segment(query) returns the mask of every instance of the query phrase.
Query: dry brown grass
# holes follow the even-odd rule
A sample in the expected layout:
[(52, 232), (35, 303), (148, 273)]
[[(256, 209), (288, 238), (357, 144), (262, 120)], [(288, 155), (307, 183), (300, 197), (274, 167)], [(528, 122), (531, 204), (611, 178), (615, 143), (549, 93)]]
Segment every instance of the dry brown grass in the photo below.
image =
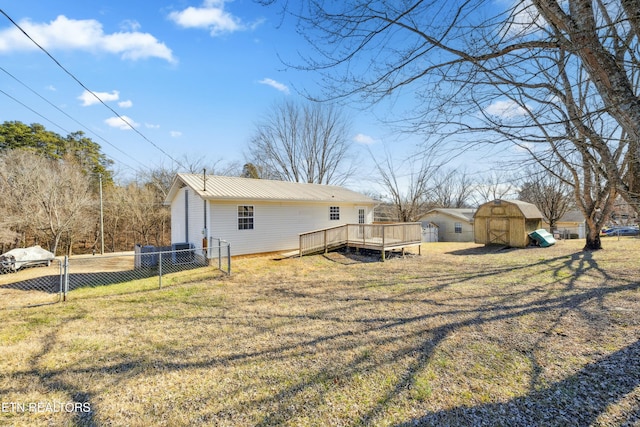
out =
[(497, 251), (470, 244), (424, 244), (421, 257), (394, 258), (384, 264), (338, 253), (277, 261), (264, 257), (234, 260), (232, 278), (122, 295), (85, 296), (65, 303), (28, 309), (0, 311), (0, 394), (2, 402), (88, 402), (90, 413), (0, 411), (0, 425), (234, 425), (377, 425), (616, 425), (640, 423), (640, 239), (604, 240), (605, 250), (593, 253), (580, 252), (583, 242), (561, 241), (555, 247)]

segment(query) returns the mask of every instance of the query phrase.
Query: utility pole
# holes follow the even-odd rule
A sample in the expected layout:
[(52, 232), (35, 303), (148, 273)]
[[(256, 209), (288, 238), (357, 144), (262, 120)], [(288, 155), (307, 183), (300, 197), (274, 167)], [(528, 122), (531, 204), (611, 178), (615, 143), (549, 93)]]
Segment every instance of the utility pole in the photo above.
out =
[(99, 174), (99, 185), (100, 207), (100, 226), (101, 248), (101, 255), (104, 255), (104, 236), (103, 215), (103, 202), (102, 181), (102, 174)]

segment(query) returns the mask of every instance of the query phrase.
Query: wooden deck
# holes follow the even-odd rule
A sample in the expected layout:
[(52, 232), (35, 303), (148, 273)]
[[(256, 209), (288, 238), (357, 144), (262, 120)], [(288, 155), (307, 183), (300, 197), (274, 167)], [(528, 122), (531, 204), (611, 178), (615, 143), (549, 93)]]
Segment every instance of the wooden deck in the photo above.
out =
[(399, 250), (414, 246), (420, 246), (422, 239), (422, 230), (421, 223), (396, 223), (392, 224), (350, 224), (299, 234), (300, 243), (299, 250), (300, 256), (331, 251), (339, 248), (348, 247), (380, 251), (383, 262), (386, 251)]

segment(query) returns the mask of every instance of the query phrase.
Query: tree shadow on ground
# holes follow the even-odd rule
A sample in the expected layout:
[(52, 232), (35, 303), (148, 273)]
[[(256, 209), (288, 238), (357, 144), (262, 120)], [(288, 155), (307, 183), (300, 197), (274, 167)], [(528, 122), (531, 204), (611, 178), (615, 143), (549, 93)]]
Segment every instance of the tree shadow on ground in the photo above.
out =
[(515, 248), (507, 246), (501, 245), (486, 245), (482, 246), (468, 248), (447, 252), (448, 255), (465, 256), (472, 256), (489, 255), (499, 253), (504, 253), (520, 251), (521, 250), (533, 249), (537, 248), (533, 246), (525, 248)]
[[(329, 252), (322, 255), (322, 257), (328, 260), (339, 264), (346, 265), (373, 263), (378, 263), (382, 261), (380, 250), (344, 248), (341, 249)], [(385, 260), (417, 256), (417, 255), (410, 252), (405, 252), (404, 254), (400, 251), (385, 251)]]
[[(550, 318), (560, 318), (565, 311), (582, 311), (585, 305), (601, 300), (608, 295), (640, 289), (640, 281), (620, 280), (613, 287), (606, 283), (612, 276), (600, 268), (590, 253), (579, 253), (538, 262), (560, 276), (561, 269), (573, 274), (562, 278), (566, 293), (536, 294), (530, 289), (521, 289), (519, 294), (507, 292), (470, 308), (462, 304), (446, 306), (429, 305), (428, 295), (422, 300), (401, 293), (377, 297), (375, 293), (365, 293), (363, 297), (346, 299), (339, 293), (294, 292), (296, 278), (291, 278), (292, 284), (261, 285), (261, 298), (270, 299), (271, 303), (258, 309), (259, 320), (246, 320), (247, 312), (233, 313), (229, 306), (223, 318), (180, 318), (188, 331), (187, 322), (220, 322), (231, 330), (239, 324), (245, 329), (255, 330), (255, 336), (243, 337), (249, 341), (265, 333), (276, 337), (267, 347), (245, 346), (215, 357), (206, 352), (202, 358), (176, 358), (172, 348), (159, 349), (150, 356), (143, 354), (122, 354), (108, 364), (92, 362), (95, 355), (89, 354), (84, 368), (67, 368), (76, 377), (113, 376), (111, 387), (137, 376), (137, 366), (152, 366), (160, 372), (180, 372), (193, 369), (210, 369), (221, 366), (237, 366), (241, 372), (246, 365), (259, 360), (270, 364), (307, 356), (312, 360), (317, 353), (330, 347), (332, 351), (353, 355), (348, 362), (335, 366), (322, 365), (317, 371), (305, 365), (306, 375), (290, 372), (291, 377), (282, 387), (275, 385), (268, 393), (238, 403), (238, 409), (260, 412), (260, 419), (252, 425), (294, 424), (299, 414), (296, 400), (304, 398), (307, 405), (318, 409), (340, 379), (364, 376), (373, 369), (369, 347), (382, 348), (389, 344), (400, 343), (386, 359), (390, 364), (397, 359), (412, 357), (412, 362), (398, 367), (398, 376), (388, 390), (382, 389), (372, 404), (345, 424), (373, 425), (393, 407), (397, 398), (413, 386), (417, 377), (431, 361), (438, 345), (458, 331), (468, 328), (478, 328), (491, 323), (522, 318), (534, 314), (549, 314)], [(401, 426), (424, 425), (481, 426), (488, 425), (554, 425), (573, 426), (593, 424), (610, 406), (621, 401), (640, 385), (640, 345), (637, 341), (588, 365), (558, 382), (543, 387), (533, 379), (526, 394), (508, 401), (458, 407), (425, 414), (397, 425)], [(81, 396), (83, 386), (71, 382), (55, 384), (55, 378), (68, 372), (57, 367), (41, 370), (38, 360), (53, 351), (53, 345), (45, 342), (41, 355), (35, 358), (32, 370), (21, 373), (38, 379), (47, 386), (53, 385), (89, 401), (91, 395)], [(317, 322), (322, 325), (321, 334), (301, 333), (295, 340), (287, 327), (306, 322)], [(419, 312), (390, 311), (378, 312), (381, 303), (397, 306), (401, 303), (426, 304)], [(286, 307), (311, 301), (309, 311), (296, 314), (277, 310), (274, 305), (286, 300)], [(223, 417), (237, 408), (225, 408), (216, 412), (207, 412), (202, 417), (209, 422), (233, 423)], [(577, 276), (590, 274), (599, 279), (592, 287), (574, 290)], [(435, 283), (429, 290), (460, 284), (460, 277), (445, 275), (442, 283)], [(621, 424), (639, 421), (639, 410), (637, 406), (633, 412), (627, 412)], [(484, 280), (505, 273), (505, 268), (477, 273)], [(371, 308), (359, 317), (353, 317), (360, 305)], [(441, 324), (427, 322), (437, 317), (447, 319)], [(122, 324), (140, 321), (133, 318), (124, 318)], [(199, 351), (187, 346), (187, 353)], [(260, 319), (271, 320), (266, 326)], [(520, 300), (524, 294), (530, 299)]]
[[(640, 340), (594, 363), (589, 364), (576, 373), (547, 387), (513, 399), (506, 402), (483, 404), (471, 407), (460, 407), (431, 413), (398, 425), (398, 427), (423, 426), (485, 426), (504, 425), (527, 426), (585, 426), (594, 424), (605, 410), (621, 401), (640, 385)], [(640, 420), (640, 402), (636, 401), (633, 409), (630, 413), (619, 415), (620, 419), (608, 420), (605, 425), (636, 425)]]

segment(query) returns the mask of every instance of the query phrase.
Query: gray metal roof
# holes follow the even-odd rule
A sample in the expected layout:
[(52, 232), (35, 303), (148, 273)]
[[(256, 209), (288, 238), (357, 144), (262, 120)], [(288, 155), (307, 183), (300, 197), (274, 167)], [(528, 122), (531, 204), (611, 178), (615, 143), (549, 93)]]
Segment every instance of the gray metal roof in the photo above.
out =
[(346, 202), (362, 204), (376, 204), (374, 200), (360, 193), (338, 186), (280, 181), (246, 178), (210, 175), (205, 176), (201, 174), (176, 174), (171, 188), (164, 202), (169, 204), (181, 187), (187, 186), (197, 193), (201, 198), (209, 200), (243, 200), (266, 201), (295, 201), (318, 202)]
[(560, 222), (572, 222), (581, 223), (586, 221), (582, 212), (578, 210), (571, 210), (567, 212), (557, 221)]
[(473, 217), (475, 213), (476, 209), (468, 208), (434, 208), (426, 213), (425, 216), (433, 212), (439, 212), (464, 221), (471, 223), (473, 222)]

